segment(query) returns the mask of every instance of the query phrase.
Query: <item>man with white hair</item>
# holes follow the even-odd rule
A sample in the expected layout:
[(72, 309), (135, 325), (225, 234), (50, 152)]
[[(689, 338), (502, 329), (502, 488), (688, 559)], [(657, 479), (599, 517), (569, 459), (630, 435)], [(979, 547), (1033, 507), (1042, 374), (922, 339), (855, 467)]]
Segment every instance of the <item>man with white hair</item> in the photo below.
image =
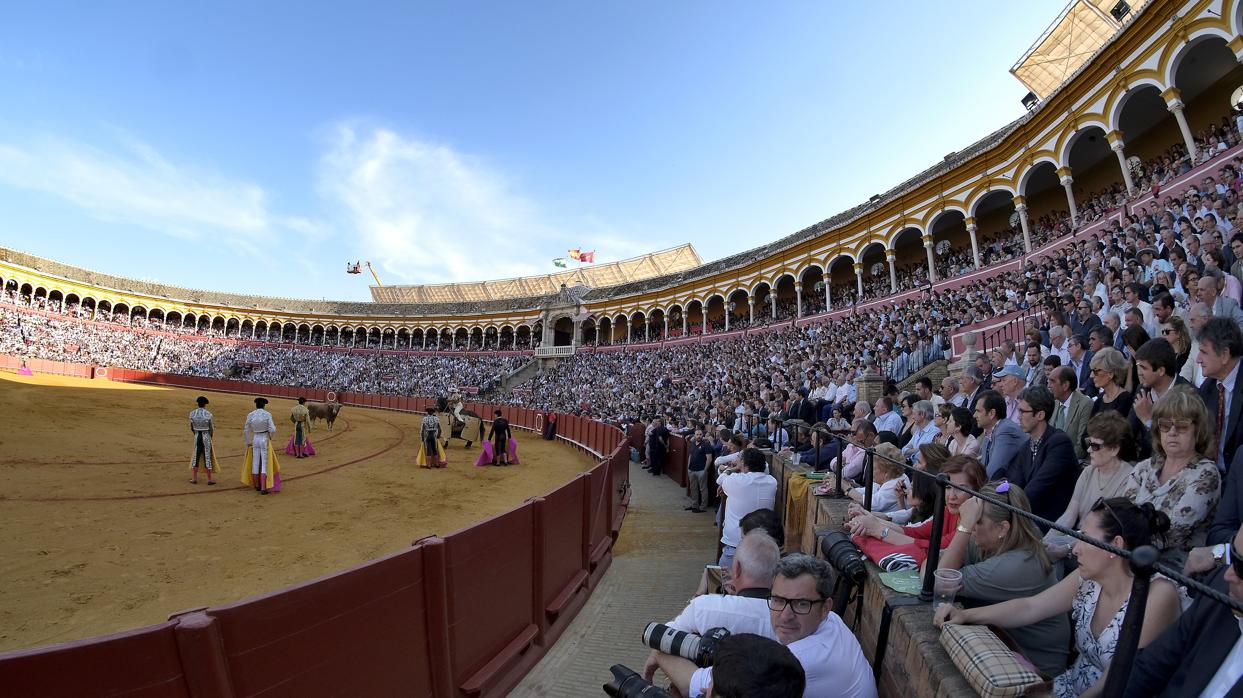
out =
[(1224, 275), (1218, 270), (1206, 270), (1198, 283), (1198, 289), (1200, 293), (1200, 301), (1210, 308), (1213, 317), (1224, 317), (1233, 321), (1243, 329), (1243, 312), (1234, 300), (1220, 295)]
[(941, 381), (941, 396), (944, 401), (954, 407), (961, 407), (966, 405), (968, 396), (962, 392), (959, 380), (956, 378), (948, 376)]
[(931, 401), (925, 400), (919, 400), (911, 407), (911, 419), (913, 423), (910, 440), (902, 450), (902, 454), (908, 462), (914, 463), (919, 451), (919, 447), (928, 443), (932, 443), (939, 431), (933, 419), (935, 409)]
[(1060, 360), (1060, 365), (1065, 365), (1070, 363), (1070, 359), (1069, 352), (1067, 347), (1064, 327), (1057, 325), (1051, 325), (1049, 329), (1050, 346), (1049, 347), (1049, 355), (1054, 356), (1058, 356)]

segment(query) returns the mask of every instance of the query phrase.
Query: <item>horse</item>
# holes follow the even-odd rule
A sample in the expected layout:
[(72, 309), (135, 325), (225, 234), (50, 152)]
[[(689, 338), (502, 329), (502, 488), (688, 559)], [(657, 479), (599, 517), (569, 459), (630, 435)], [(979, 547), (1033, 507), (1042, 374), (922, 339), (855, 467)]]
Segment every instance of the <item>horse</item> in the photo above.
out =
[(329, 431), (332, 431), (335, 420), (342, 407), (341, 403), (335, 402), (322, 403), (310, 402), (306, 404), (312, 424), (317, 419), (323, 419), (327, 422)]
[[(437, 400), (436, 410), (444, 438), (444, 446), (448, 447), (451, 438), (456, 438), (466, 441), (466, 447), (470, 448), (476, 440), (483, 441), (485, 437), (485, 429), (482, 417), (473, 411), (463, 408), (460, 413), (464, 421), (460, 423), (456, 422), (453, 413), (449, 408), (447, 396), (440, 396)], [(477, 438), (473, 435), (477, 433)]]

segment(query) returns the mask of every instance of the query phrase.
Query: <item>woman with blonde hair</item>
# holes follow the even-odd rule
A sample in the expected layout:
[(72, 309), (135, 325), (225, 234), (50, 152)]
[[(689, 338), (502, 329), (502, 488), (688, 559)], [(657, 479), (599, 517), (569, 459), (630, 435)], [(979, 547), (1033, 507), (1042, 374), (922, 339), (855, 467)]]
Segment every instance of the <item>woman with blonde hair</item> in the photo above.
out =
[[(970, 605), (992, 604), (1035, 596), (1055, 586), (1058, 581), (1037, 527), (1029, 518), (993, 503), (973, 496), (960, 506), (953, 538), (940, 556), (938, 569), (961, 569), (962, 585), (958, 595), (968, 600)], [(1063, 612), (1010, 630), (1010, 635), (1025, 657), (1044, 673), (1055, 676), (1066, 670), (1071, 632), (1067, 616)], [(979, 493), (1005, 502), (1015, 509), (1030, 513), (1030, 502), (1021, 487), (1002, 480), (984, 486)]]
[(1151, 433), (1153, 456), (1135, 465), (1126, 494), (1138, 504), (1149, 502), (1169, 517), (1172, 525), (1161, 549), (1161, 561), (1181, 570), (1190, 549), (1204, 544), (1221, 492), (1221, 478), (1214, 459), (1209, 456), (1215, 452), (1212, 420), (1200, 395), (1188, 386), (1176, 385), (1153, 406)]
[(1129, 377), (1131, 364), (1121, 352), (1111, 347), (1105, 347), (1095, 353), (1090, 362), (1091, 379), (1098, 390), (1098, 394), (1092, 407), (1091, 416), (1095, 416), (1103, 411), (1112, 409), (1125, 417), (1129, 415), (1132, 407), (1133, 397), (1124, 388)]

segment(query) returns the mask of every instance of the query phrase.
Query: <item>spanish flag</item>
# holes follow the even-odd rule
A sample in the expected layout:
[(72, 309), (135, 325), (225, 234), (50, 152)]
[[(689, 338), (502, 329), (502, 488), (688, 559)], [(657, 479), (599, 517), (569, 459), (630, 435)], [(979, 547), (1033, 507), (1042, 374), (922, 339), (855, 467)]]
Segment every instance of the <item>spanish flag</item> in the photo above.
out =
[(581, 261), (580, 258), (581, 254), (579, 248), (568, 249), (568, 255), (570, 259), (577, 261)]

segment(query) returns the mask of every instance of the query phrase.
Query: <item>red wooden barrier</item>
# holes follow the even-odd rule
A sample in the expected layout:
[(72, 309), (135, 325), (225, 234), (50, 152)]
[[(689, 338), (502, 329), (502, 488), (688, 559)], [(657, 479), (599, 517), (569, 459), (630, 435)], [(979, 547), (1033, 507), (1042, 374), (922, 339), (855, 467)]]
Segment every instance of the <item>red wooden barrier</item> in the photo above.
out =
[(423, 549), (418, 546), (336, 574), (271, 594), (213, 609), (207, 613), (218, 622), (230, 679), (237, 698), (264, 695), (433, 695), (432, 665), (424, 606), (425, 594)]
[[(533, 662), (534, 653), (528, 651), (538, 634), (539, 628), (533, 606), (537, 597), (534, 550), (534, 506), (530, 503), (446, 537), (446, 581), (452, 593), (447, 601), (454, 686), (468, 695), (502, 695), (517, 682)], [(497, 580), (503, 580), (504, 593), (498, 593)]]
[(641, 423), (633, 423), (627, 426), (627, 436), (630, 447), (639, 449), (640, 459), (646, 458), (645, 425)]
[[(6, 696), (50, 698), (112, 695), (141, 696), (145, 698), (173, 698), (191, 695), (182, 668), (173, 623), (167, 623), (82, 641), (6, 654), (0, 662), (0, 683)], [(193, 657), (185, 657), (186, 664), (197, 660)]]
[(685, 487), (687, 483), (687, 442), (685, 438), (679, 435), (671, 435), (669, 440), (670, 444), (669, 450), (666, 456), (666, 462), (664, 468), (664, 474), (681, 486)]
[(543, 497), (534, 499), (538, 536), (536, 542), (541, 594), (536, 611), (542, 631), (542, 645), (551, 646), (560, 635), (586, 599), (589, 564), (583, 520), (587, 505), (586, 489), (590, 477), (582, 476)]

